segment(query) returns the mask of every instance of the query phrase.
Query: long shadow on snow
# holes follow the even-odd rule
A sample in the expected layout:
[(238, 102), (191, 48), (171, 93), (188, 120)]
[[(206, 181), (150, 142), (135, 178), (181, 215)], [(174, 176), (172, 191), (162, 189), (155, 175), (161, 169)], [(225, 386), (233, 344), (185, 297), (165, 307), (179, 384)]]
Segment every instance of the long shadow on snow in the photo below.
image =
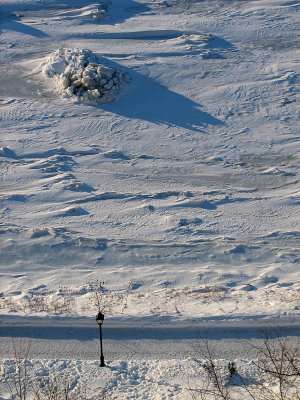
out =
[(113, 0), (111, 4), (108, 9), (109, 16), (110, 16), (109, 20), (102, 20), (100, 24), (119, 24), (125, 22), (126, 20), (135, 16), (151, 10), (149, 7), (134, 0)]
[(2, 28), (13, 31), (32, 36), (38, 38), (43, 38), (48, 36), (46, 33), (29, 25), (19, 22), (20, 18), (16, 15), (12, 14), (8, 15), (5, 16), (1, 8), (0, 10), (0, 22), (2, 26), (0, 27)]
[(213, 49), (232, 50), (236, 49), (235, 48), (235, 46), (231, 43), (225, 39), (221, 37), (217, 36), (213, 36), (213, 38), (212, 39), (208, 41), (206, 48)]
[(36, 38), (40, 38), (47, 37), (48, 35), (42, 31), (25, 24), (23, 24), (19, 22), (13, 21), (15, 22), (6, 23), (2, 25), (2, 28), (9, 30), (15, 31), (20, 33), (36, 37)]
[(87, 6), (87, 0), (65, 0), (62, 2), (55, 0), (40, 0), (37, 2), (30, 0), (15, 0), (5, 4), (0, 4), (0, 18), (6, 14), (16, 12), (22, 14), (22, 12), (34, 11), (38, 11), (40, 10), (44, 12), (47, 10), (61, 10), (70, 9), (76, 7), (82, 7)]
[(111, 40), (134, 40), (143, 41), (141, 40), (150, 41), (152, 40), (155, 41), (173, 39), (181, 36), (183, 33), (182, 31), (174, 30), (169, 30), (158, 29), (156, 30), (128, 31), (120, 32), (97, 32), (79, 33), (71, 36), (74, 38), (79, 39), (83, 39), (104, 40), (102, 39)]
[[(102, 107), (110, 111), (128, 118), (133, 119), (145, 120), (158, 125), (166, 125), (183, 128), (194, 131), (201, 131), (206, 125), (221, 126), (225, 123), (206, 112), (201, 110), (201, 105), (187, 98), (182, 95), (172, 91), (152, 79), (134, 71), (130, 71), (132, 80), (125, 95), (121, 96), (113, 103)], [(120, 68), (117, 64), (116, 68)]]
[[(234, 324), (231, 326), (229, 322), (225, 325), (218, 326), (202, 323), (179, 326), (165, 323), (162, 325), (158, 324), (154, 326), (145, 325), (137, 320), (135, 326), (120, 322), (119, 324), (112, 325), (108, 322), (103, 331), (104, 338), (111, 340), (184, 340), (203, 339), (208, 338), (211, 340), (236, 339), (261, 339), (265, 333), (274, 337), (292, 336), (299, 337), (299, 323), (291, 324), (290, 326), (274, 328), (270, 325), (265, 327), (254, 325), (239, 326)], [(99, 335), (98, 327), (94, 320), (86, 320), (83, 324), (75, 319), (69, 324), (66, 322), (52, 327), (49, 319), (49, 325), (31, 325), (27, 323), (13, 324), (9, 326), (2, 325), (0, 331), (0, 337), (10, 337), (15, 338), (19, 337), (34, 338), (53, 340), (80, 340), (85, 341), (98, 339)]]

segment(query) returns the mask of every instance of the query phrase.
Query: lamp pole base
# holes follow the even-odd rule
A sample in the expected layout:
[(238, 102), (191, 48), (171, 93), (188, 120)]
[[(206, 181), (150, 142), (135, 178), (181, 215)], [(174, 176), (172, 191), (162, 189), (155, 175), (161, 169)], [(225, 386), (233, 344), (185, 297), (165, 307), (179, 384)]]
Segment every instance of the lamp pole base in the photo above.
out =
[(100, 367), (105, 367), (104, 357), (105, 356), (101, 355), (100, 360)]

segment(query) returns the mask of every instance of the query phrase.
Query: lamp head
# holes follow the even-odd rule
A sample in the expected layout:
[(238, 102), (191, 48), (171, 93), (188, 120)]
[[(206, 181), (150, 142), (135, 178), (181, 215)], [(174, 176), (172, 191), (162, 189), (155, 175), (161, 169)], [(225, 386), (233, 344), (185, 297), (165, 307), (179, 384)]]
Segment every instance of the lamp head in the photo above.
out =
[(96, 317), (96, 321), (99, 325), (103, 325), (102, 324), (104, 320), (104, 314), (103, 314), (100, 312), (99, 312)]

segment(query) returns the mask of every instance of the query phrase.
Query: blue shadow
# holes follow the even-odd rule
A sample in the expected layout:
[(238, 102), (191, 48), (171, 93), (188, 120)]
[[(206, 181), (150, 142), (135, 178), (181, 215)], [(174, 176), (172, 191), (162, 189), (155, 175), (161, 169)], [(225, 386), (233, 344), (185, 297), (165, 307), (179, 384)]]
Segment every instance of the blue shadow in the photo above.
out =
[(104, 40), (102, 39), (111, 40), (134, 40), (143, 41), (141, 40), (150, 41), (155, 41), (173, 39), (181, 36), (183, 33), (182, 31), (174, 30), (167, 30), (160, 29), (156, 30), (133, 31), (117, 32), (96, 32), (80, 33), (74, 35), (76, 39)]
[(24, 34), (32, 36), (38, 38), (43, 38), (48, 37), (48, 35), (42, 31), (32, 27), (32, 26), (27, 25), (20, 22), (14, 21), (10, 21), (3, 24), (2, 23), (2, 28), (5, 29), (18, 32), (22, 34)]
[(124, 96), (120, 96), (114, 103), (102, 107), (110, 111), (127, 118), (147, 121), (159, 125), (164, 125), (183, 128), (194, 131), (200, 131), (208, 125), (219, 126), (224, 125), (224, 122), (218, 119), (206, 112), (201, 110), (201, 105), (182, 95), (172, 91), (158, 83), (154, 80), (148, 77), (134, 71), (129, 71), (132, 81), (129, 85), (127, 92)]
[(103, 20), (100, 24), (119, 24), (124, 22), (128, 19), (134, 17), (136, 15), (151, 11), (149, 7), (134, 0), (113, 0), (110, 5), (108, 9), (108, 14), (109, 12), (110, 17), (108, 21)]
[[(145, 323), (145, 319), (135, 319), (128, 323), (124, 321), (114, 322), (106, 321), (103, 333), (105, 339), (114, 340), (182, 340), (205, 339), (215, 340), (234, 339), (247, 339), (276, 338), (288, 336), (300, 337), (299, 325), (299, 321), (283, 321), (278, 325), (274, 325), (270, 322), (265, 322), (262, 320), (256, 321), (251, 319), (242, 321), (236, 321), (234, 316), (232, 324), (229, 317), (227, 321), (214, 322), (210, 320), (189, 321), (176, 323), (170, 322), (166, 316), (165, 320), (162, 324), (153, 315), (151, 324)], [(19, 337), (48, 339), (51, 340), (80, 340), (85, 341), (98, 339), (99, 335), (98, 326), (93, 319), (83, 319), (61, 318), (30, 318), (14, 316), (2, 316), (2, 320), (0, 324), (0, 337), (10, 337), (15, 338)]]

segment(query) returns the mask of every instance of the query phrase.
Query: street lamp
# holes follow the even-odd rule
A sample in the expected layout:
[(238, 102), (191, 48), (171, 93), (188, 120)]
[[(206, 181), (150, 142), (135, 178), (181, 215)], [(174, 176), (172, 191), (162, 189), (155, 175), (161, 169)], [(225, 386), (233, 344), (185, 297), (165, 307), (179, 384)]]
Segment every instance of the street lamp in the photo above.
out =
[(100, 312), (99, 312), (96, 317), (96, 322), (97, 322), (99, 326), (99, 330), (100, 348), (100, 367), (104, 367), (105, 366), (103, 353), (102, 338), (102, 326), (104, 319), (104, 315)]

